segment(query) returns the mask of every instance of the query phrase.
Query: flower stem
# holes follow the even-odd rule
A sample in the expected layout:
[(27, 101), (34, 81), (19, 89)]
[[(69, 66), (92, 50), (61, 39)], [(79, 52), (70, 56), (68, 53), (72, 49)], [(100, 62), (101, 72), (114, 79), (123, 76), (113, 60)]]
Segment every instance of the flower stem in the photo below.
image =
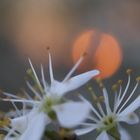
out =
[(77, 136), (73, 134), (74, 135), (66, 135), (68, 136), (64, 135), (66, 136), (61, 136), (58, 132), (54, 131), (48, 131), (48, 129), (45, 133), (44, 139), (55, 140), (80, 140)]

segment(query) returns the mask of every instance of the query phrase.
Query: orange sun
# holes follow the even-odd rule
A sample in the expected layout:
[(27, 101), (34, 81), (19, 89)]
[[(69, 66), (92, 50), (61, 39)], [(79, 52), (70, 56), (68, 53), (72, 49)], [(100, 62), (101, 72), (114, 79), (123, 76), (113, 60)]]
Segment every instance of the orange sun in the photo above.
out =
[(88, 54), (85, 59), (84, 62), (79, 68), (80, 71), (86, 71), (90, 69), (99, 69), (101, 73), (99, 76), (101, 78), (106, 78), (111, 76), (117, 71), (120, 66), (122, 59), (122, 52), (119, 44), (117, 40), (111, 35), (105, 33), (101, 33), (94, 30), (90, 30), (80, 35), (75, 42), (73, 48), (73, 59), (75, 63), (81, 55), (85, 52)]

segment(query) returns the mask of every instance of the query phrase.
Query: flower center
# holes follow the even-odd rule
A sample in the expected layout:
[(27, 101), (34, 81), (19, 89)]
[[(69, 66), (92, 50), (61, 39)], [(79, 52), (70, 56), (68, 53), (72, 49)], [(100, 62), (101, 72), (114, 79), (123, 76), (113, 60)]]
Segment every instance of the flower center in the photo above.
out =
[(103, 117), (101, 128), (99, 130), (101, 131), (106, 130), (104, 131), (108, 131), (115, 127), (116, 127), (116, 120), (114, 116), (108, 116), (104, 118)]
[(41, 106), (41, 110), (46, 113), (47, 113), (47, 114), (52, 120), (56, 120), (57, 117), (55, 112), (54, 111), (52, 107), (55, 105), (61, 104), (62, 102), (63, 101), (59, 98), (54, 98), (46, 96), (45, 95), (44, 100)]

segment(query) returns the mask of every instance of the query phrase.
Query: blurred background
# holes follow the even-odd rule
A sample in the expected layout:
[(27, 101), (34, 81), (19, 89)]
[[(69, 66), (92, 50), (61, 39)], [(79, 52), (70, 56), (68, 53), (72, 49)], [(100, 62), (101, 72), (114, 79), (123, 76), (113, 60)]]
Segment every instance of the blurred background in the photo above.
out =
[[(100, 77), (106, 81), (108, 86), (109, 86), (119, 79), (127, 80), (125, 73), (127, 68), (132, 68), (134, 72), (132, 78), (132, 86), (134, 86), (135, 79), (140, 73), (140, 15), (140, 0), (134, 0), (78, 0), (74, 1), (66, 0), (21, 0), (23, 1), (15, 0), (0, 0), (0, 88), (7, 91), (15, 93), (19, 92), (20, 88), (25, 86), (24, 77), (25, 77), (27, 68), (29, 68), (28, 57), (30, 57), (34, 65), (38, 71), (38, 73), (41, 62), (46, 69), (46, 77), (48, 76), (47, 63), (48, 65), (47, 47), (50, 47), (53, 60), (53, 65), (56, 79), (61, 80), (83, 53), (87, 54), (83, 63), (76, 72), (79, 73), (96, 68), (101, 71)], [(132, 135), (135, 140), (139, 140), (140, 134), (136, 133), (140, 125), (135, 125), (131, 127), (126, 125), (125, 126)], [(88, 140), (93, 139), (93, 134), (88, 134)], [(87, 139), (87, 136), (80, 138), (83, 139)], [(139, 94), (139, 88), (136, 93)]]

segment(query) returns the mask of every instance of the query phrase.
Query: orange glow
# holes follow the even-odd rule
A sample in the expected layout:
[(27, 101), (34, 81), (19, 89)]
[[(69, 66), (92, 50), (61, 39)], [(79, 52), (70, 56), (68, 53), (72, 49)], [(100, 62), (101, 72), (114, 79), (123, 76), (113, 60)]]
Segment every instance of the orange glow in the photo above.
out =
[(117, 71), (120, 66), (122, 59), (122, 52), (120, 47), (116, 39), (112, 36), (108, 34), (102, 33), (93, 30), (91, 31), (86, 32), (83, 34), (75, 41), (73, 49), (73, 59), (75, 63), (82, 53), (86, 52), (88, 53), (87, 57), (84, 62), (79, 68), (80, 71), (87, 71), (87, 70), (95, 68), (100, 70), (101, 72), (102, 73), (98, 76), (101, 78), (106, 78), (111, 76)]

